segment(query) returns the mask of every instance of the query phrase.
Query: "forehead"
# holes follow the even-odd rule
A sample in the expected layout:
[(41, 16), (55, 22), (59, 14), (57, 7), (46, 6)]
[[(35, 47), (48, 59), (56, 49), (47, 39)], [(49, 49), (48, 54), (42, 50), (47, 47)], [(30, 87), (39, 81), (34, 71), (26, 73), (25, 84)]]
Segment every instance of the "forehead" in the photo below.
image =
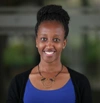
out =
[(59, 26), (63, 28), (64, 28), (63, 24), (61, 22), (54, 20), (46, 20), (42, 22), (41, 22), (39, 26), (39, 27), (44, 26), (52, 26), (50, 25), (54, 26), (59, 27)]
[(38, 33), (44, 33), (44, 34), (48, 32), (49, 34), (49, 32), (52, 33), (50, 32), (57, 34), (61, 34), (65, 32), (63, 25), (59, 22), (54, 20), (50, 20), (52, 21), (44, 21), (40, 24), (38, 29)]

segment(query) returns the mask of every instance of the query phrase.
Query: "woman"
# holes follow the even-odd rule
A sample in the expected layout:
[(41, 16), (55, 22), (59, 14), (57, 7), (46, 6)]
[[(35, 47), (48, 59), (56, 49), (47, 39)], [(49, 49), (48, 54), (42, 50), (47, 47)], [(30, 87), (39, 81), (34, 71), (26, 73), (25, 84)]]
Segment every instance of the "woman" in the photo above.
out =
[(65, 47), (67, 43), (66, 39), (69, 31), (69, 27), (68, 26), (70, 18), (68, 14), (61, 6), (55, 5), (48, 5), (43, 7), (38, 11), (37, 16), (37, 23), (35, 28), (36, 36), (36, 46), (40, 55), (40, 61), (38, 65), (31, 69), (23, 73), (17, 75), (12, 81), (9, 90), (8, 94), (7, 103), (90, 103), (92, 102), (91, 97), (91, 92), (90, 85), (87, 78), (83, 75), (73, 70), (66, 66), (61, 63), (61, 53), (62, 51)]

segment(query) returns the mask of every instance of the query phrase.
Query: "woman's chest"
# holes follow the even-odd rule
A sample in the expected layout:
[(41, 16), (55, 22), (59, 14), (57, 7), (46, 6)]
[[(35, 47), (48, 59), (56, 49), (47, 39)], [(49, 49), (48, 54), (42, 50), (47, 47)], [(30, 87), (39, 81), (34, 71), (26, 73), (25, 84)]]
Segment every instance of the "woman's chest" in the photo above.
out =
[(36, 88), (31, 84), (30, 80), (27, 81), (29, 82), (27, 82), (24, 94), (24, 98), (23, 99), (24, 103), (75, 103), (75, 98), (76, 98), (75, 96), (74, 87), (72, 83), (71, 79), (66, 83), (68, 84), (66, 84), (62, 87), (58, 89), (54, 90), (40, 90)]

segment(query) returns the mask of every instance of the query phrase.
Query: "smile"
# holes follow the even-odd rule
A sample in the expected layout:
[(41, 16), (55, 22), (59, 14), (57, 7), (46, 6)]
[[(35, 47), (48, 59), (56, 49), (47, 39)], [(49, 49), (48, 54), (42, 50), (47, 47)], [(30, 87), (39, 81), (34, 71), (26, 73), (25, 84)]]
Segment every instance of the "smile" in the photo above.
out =
[(44, 53), (50, 56), (52, 56), (54, 53), (54, 51), (50, 51), (52, 52), (46, 52)]
[(49, 54), (53, 54), (55, 52), (44, 52), (49, 55)]

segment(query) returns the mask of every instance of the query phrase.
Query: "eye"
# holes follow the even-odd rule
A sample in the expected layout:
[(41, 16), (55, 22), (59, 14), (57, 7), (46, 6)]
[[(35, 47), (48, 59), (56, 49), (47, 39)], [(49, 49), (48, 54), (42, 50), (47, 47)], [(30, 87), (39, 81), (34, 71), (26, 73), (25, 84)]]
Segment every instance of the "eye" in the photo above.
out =
[(42, 41), (46, 41), (48, 39), (46, 37), (42, 37), (41, 40)]
[(61, 40), (57, 38), (54, 38), (53, 41), (55, 42), (59, 42)]

